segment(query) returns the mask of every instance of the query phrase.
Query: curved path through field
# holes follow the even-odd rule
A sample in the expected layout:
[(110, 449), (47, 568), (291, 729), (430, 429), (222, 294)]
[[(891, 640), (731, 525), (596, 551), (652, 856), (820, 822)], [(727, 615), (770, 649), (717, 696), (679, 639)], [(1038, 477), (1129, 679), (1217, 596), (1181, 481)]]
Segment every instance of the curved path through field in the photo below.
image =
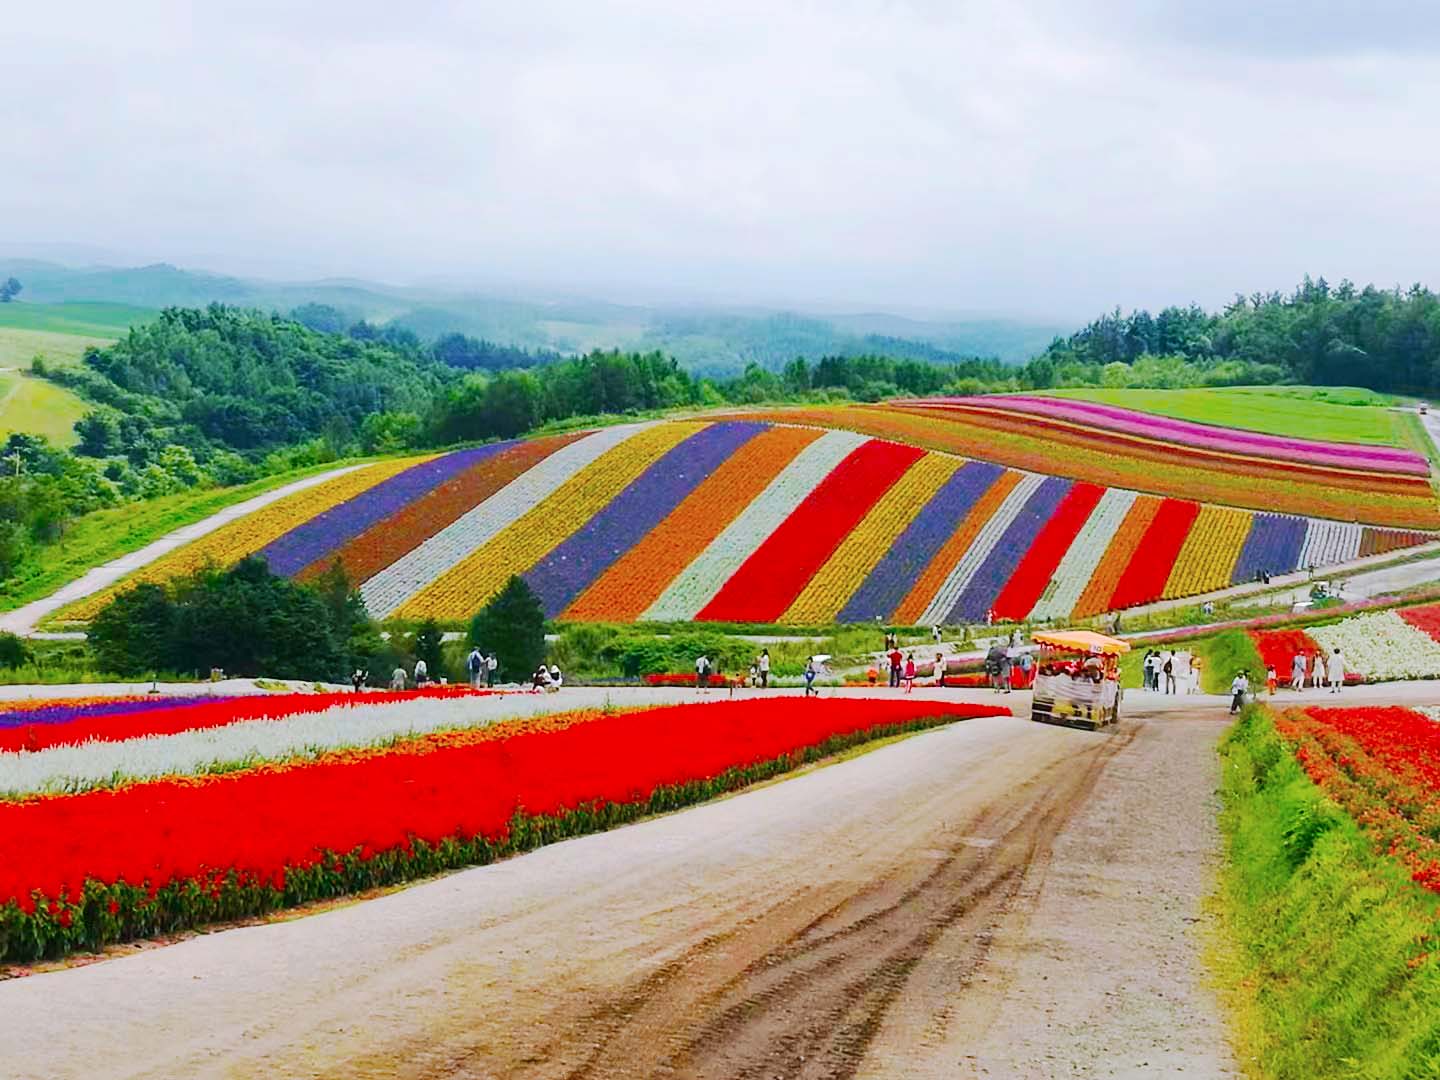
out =
[(363, 466), (358, 464), (338, 468), (307, 477), (227, 507), (202, 520), (180, 528), (137, 550), (93, 569), (46, 597), (0, 615), (0, 630), (24, 636), (32, 634), (43, 619), (66, 606), (113, 584), (125, 576), (170, 552), (289, 495), (312, 487)]
[(13, 1078), (122, 1077), (1029, 1077), (1233, 1075), (1216, 1009), (1202, 984), (1197, 927), (1214, 852), (1215, 745), (1225, 714), (1208, 698), (1098, 734), (1051, 728), (1008, 716), (963, 722), (710, 804), (292, 921), (228, 930), (90, 965), (0, 982), (0, 1073)]

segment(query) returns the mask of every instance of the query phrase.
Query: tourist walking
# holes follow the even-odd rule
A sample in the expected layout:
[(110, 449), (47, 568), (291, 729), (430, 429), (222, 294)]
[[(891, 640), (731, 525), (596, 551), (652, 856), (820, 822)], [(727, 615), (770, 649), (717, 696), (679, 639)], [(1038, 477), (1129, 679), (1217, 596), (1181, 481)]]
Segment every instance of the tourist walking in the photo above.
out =
[(1303, 690), (1305, 677), (1305, 658), (1303, 652), (1297, 652), (1292, 659), (1291, 688), (1296, 691)]
[(814, 657), (810, 656), (807, 661), (804, 673), (805, 691), (805, 696), (808, 697), (813, 693), (818, 696), (818, 689), (815, 688), (814, 684), (817, 673), (816, 663)]
[(707, 689), (711, 667), (711, 662), (706, 654), (702, 653), (697, 659), (695, 663), (696, 671), (696, 685), (701, 690)]
[(1028, 650), (1021, 653), (1019, 660), (1021, 675), (1021, 679), (1022, 689), (1028, 689), (1031, 685), (1032, 680), (1031, 675), (1033, 668), (1033, 658)]
[(760, 680), (762, 688), (768, 688), (768, 679), (770, 672), (771, 663), (768, 649), (763, 649), (758, 662)]
[(933, 640), (936, 645), (940, 645), (942, 638), (942, 629), (940, 625), (936, 624), (932, 629)]
[(484, 656), (477, 647), (473, 648), (467, 659), (467, 670), (469, 674), (472, 687), (478, 690), (482, 685), (488, 666)]
[(425, 686), (429, 681), (428, 666), (426, 662), (422, 657), (416, 660), (414, 667), (414, 680), (417, 688)]
[(1168, 695), (1176, 693), (1175, 668), (1175, 653), (1171, 651), (1166, 654), (1161, 669), (1164, 675), (1165, 685), (1164, 692)]
[(1159, 684), (1160, 656), (1158, 650), (1148, 650), (1142, 663), (1144, 689), (1159, 691)]
[(1000, 683), (1004, 693), (1012, 693), (1013, 662), (1012, 650), (1007, 649), (1000, 658)]
[(916, 669), (912, 653), (906, 657), (903, 675), (904, 676), (905, 693), (912, 693), (916, 673)]
[(1336, 647), (1329, 659), (1328, 668), (1328, 679), (1332, 693), (1339, 693), (1343, 685), (1345, 677), (1345, 663), (1341, 649)]
[(1275, 694), (1277, 689), (1277, 674), (1273, 664), (1267, 665), (1266, 674), (1267, 692), (1272, 698)]
[(902, 674), (903, 656), (897, 648), (892, 648), (887, 658), (889, 665), (889, 685), (894, 688), (898, 688), (901, 684)]
[(933, 672), (936, 687), (943, 688), (946, 669), (946, 665), (943, 654), (937, 652), (935, 656)]
[(352, 672), (351, 680), (354, 692), (358, 693), (363, 690), (365, 683), (368, 678), (368, 671), (358, 668)]
[(406, 672), (402, 666), (398, 666), (393, 670), (389, 688), (393, 691), (402, 691), (406, 689)]
[(499, 666), (498, 658), (496, 654), (492, 653), (485, 659), (486, 675), (486, 687), (493, 687), (495, 680), (495, 674)]
[(1232, 681), (1231, 688), (1232, 698), (1230, 710), (1231, 715), (1238, 713), (1243, 706), (1245, 696), (1249, 689), (1248, 674), (1243, 670), (1238, 672)]

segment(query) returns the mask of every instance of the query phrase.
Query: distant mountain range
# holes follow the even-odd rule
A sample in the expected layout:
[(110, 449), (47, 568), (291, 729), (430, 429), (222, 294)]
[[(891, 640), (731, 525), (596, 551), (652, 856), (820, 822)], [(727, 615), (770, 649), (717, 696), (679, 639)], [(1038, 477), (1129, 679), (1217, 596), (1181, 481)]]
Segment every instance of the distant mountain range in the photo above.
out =
[[(610, 347), (668, 352), (698, 374), (729, 375), (753, 362), (775, 369), (797, 356), (880, 354), (942, 362), (983, 355), (1018, 364), (1043, 350), (1055, 336), (1072, 332), (1074, 326), (1012, 318), (980, 316), (941, 321), (919, 320), (886, 313), (817, 314), (759, 308), (625, 305), (583, 298), (507, 299), (455, 290), (401, 287), (350, 279), (285, 282), (243, 278), (178, 268), (164, 263), (138, 267), (70, 266), (35, 259), (0, 258), (0, 280), (13, 275), (25, 285), (21, 300), (27, 305), (86, 304), (85, 318), (93, 333), (94, 304), (112, 305), (117, 328), (165, 306), (202, 306), (214, 301), (287, 313), (301, 304), (318, 303), (339, 308), (349, 319), (401, 325), (428, 340), (453, 331), (501, 343), (568, 352)], [(54, 312), (63, 321), (63, 307)]]

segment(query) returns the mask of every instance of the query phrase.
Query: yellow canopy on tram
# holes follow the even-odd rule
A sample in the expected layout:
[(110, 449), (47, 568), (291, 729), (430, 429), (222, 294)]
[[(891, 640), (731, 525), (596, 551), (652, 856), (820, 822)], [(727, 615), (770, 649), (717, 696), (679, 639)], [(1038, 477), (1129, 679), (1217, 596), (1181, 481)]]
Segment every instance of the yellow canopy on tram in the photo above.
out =
[(1038, 644), (1077, 652), (1117, 656), (1132, 650), (1128, 642), (1091, 631), (1081, 630), (1056, 632), (1034, 632), (1031, 637)]

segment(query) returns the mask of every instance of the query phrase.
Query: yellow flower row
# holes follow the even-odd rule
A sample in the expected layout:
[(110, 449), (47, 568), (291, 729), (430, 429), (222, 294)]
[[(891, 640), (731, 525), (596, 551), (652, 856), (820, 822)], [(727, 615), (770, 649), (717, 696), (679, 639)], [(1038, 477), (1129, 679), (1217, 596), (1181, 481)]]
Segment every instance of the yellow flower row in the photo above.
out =
[(435, 456), (429, 455), (386, 461), (364, 466), (281, 499), (165, 555), (115, 584), (80, 600), (60, 613), (59, 620), (89, 621), (114, 599), (118, 592), (142, 583), (162, 583), (190, 575), (208, 565), (228, 566), (261, 549), (310, 519), (355, 497), (383, 481)]
[(474, 613), (504, 586), (513, 574), (524, 574), (584, 525), (670, 449), (710, 425), (699, 422), (669, 422), (642, 429), (569, 478), (552, 493), (403, 604), (396, 613), (401, 618), (462, 619)]
[(930, 452), (920, 459), (878, 500), (858, 526), (847, 536), (781, 617), (780, 623), (809, 624), (833, 621), (849, 599), (879, 563), (895, 541), (964, 461), (950, 456)]
[(1194, 595), (1229, 586), (1234, 568), (1253, 523), (1253, 516), (1250, 512), (1205, 504), (1201, 509), (1174, 563), (1163, 594), (1165, 598)]

